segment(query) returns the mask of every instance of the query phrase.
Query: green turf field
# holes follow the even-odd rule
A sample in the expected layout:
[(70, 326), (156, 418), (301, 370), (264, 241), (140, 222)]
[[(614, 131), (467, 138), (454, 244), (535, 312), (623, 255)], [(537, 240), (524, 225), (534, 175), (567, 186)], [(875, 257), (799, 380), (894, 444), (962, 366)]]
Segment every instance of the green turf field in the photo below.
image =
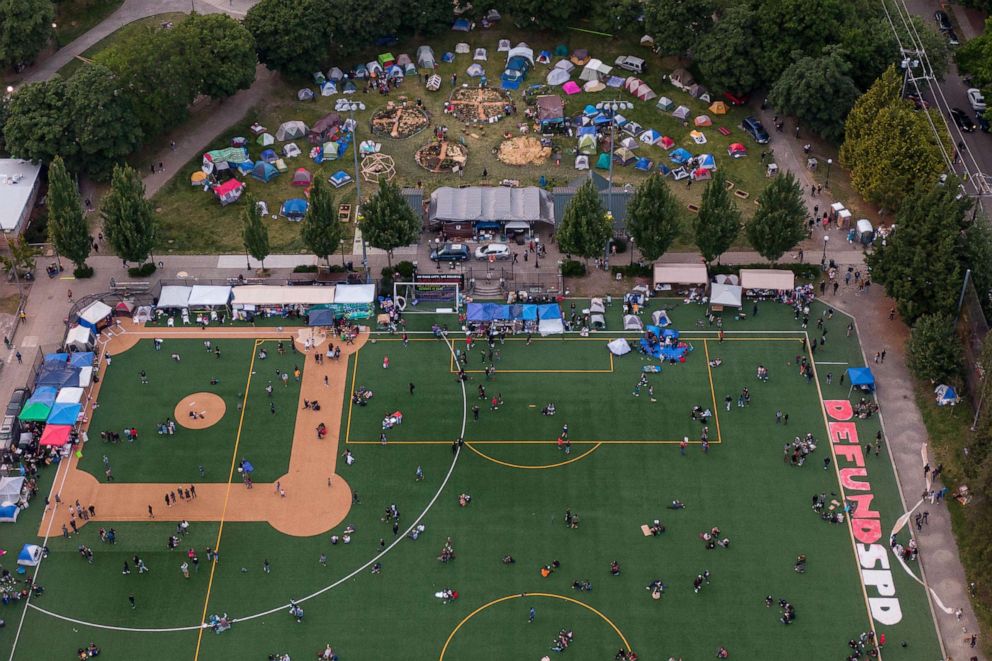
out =
[[(188, 582), (179, 574), (180, 553), (166, 551), (169, 524), (137, 523), (118, 525), (120, 543), (114, 548), (99, 544), (95, 526), (86, 526), (78, 539), (54, 538), (38, 579), (48, 590), (34, 605), (77, 620), (121, 627), (124, 631), (98, 629), (28, 609), (14, 659), (65, 658), (93, 639), (108, 659), (263, 659), (275, 651), (308, 660), (329, 641), (343, 659), (488, 660), (558, 658), (549, 647), (561, 627), (575, 631), (564, 659), (610, 660), (626, 639), (643, 659), (711, 659), (721, 644), (737, 659), (839, 659), (848, 653), (846, 642), (870, 625), (849, 527), (823, 522), (809, 507), (813, 494), (839, 492), (837, 473), (821, 466), (829, 451), (821, 399), (847, 399), (839, 374), (862, 360), (856, 335), (846, 338), (847, 318), (839, 314), (825, 322), (829, 340), (816, 353), (818, 379), (806, 384), (793, 365), (802, 333), (789, 308), (763, 303), (758, 317), (726, 322), (727, 342), (697, 324), (702, 308), (680, 305), (670, 315), (695, 348), (686, 361), (650, 376), (658, 402), (631, 395), (644, 361), (635, 353), (611, 361), (603, 337), (505, 342), (494, 381), (473, 372), (464, 403), (446, 344), (415, 334), (408, 347), (384, 334), (349, 363), (349, 381), (375, 390), (369, 407), (352, 407), (346, 399), (342, 427), (357, 463), (337, 468), (360, 497), (345, 521), (356, 529), (351, 544), (331, 546), (327, 536), (287, 538), (265, 524), (225, 523), (213, 584), (203, 566)], [(895, 624), (875, 624), (890, 642), (887, 658), (931, 661), (941, 654), (923, 590), (893, 562), (891, 578), (902, 617)], [(165, 394), (113, 411), (100, 397), (107, 424), (123, 425), (116, 416), (140, 409), (152, 424), (189, 389), (168, 378), (168, 341), (160, 364), (145, 345), (113, 359), (122, 381), (104, 384), (122, 400), (145, 396), (135, 374), (146, 361)], [(152, 466), (188, 477), (203, 449), (175, 452), (162, 446), (114, 448), (142, 480), (153, 480)], [(885, 445), (866, 460), (871, 491), (885, 531), (902, 511)], [(225, 341), (223, 386), (228, 405), (245, 380), (251, 346)], [(245, 429), (263, 440), (277, 432), (253, 379)], [(820, 446), (803, 468), (782, 462), (782, 444), (807, 431), (815, 434)], [(226, 633), (130, 630), (196, 627), (203, 612), (251, 618)], [(696, 442), (702, 427), (688, 415), (696, 403), (719, 414), (710, 421), (710, 452), (695, 442), (684, 457), (672, 441), (687, 435)], [(381, 515), (391, 502), (401, 510), (400, 535), (424, 512), (425, 532), (417, 541), (396, 537)], [(33, 537), (42, 508), (32, 506), (15, 526), (4, 528), (8, 548)], [(794, 603), (798, 619), (788, 627), (762, 602), (767, 594)], [(280, 606), (331, 585), (332, 589), (303, 603), (307, 615), (300, 625)], [(8, 605), (0, 653), (8, 654), (22, 609)], [(195, 524), (189, 543), (202, 550), (217, 536), (215, 524)], [(386, 448), (378, 445), (382, 415), (400, 410), (404, 423), (390, 431)], [(122, 577), (121, 562), (140, 551), (152, 572)], [(504, 405), (494, 413), (476, 397), (478, 383), (503, 394)], [(706, 550), (698, 534), (717, 525), (731, 547)], [(184, 366), (202, 352), (200, 373), (215, 363), (195, 342), (183, 355)], [(567, 456), (553, 442), (565, 422), (575, 445)], [(658, 518), (668, 527), (660, 537), (644, 537), (639, 526)], [(875, 418), (855, 421), (862, 439), (874, 438), (878, 422)], [(465, 446), (454, 464), (451, 441), (459, 435), (466, 410)], [(645, 588), (655, 578), (667, 584), (664, 598), (654, 602)], [(712, 572), (711, 584), (694, 594), (691, 580), (704, 569)], [(375, 576), (365, 567), (379, 552), (381, 537), (389, 547)], [(436, 558), (450, 536), (457, 559), (444, 565)], [(89, 566), (75, 551), (80, 542), (94, 547), (96, 562)], [(456, 589), (461, 598), (445, 606), (433, 594), (444, 588)], [(807, 554), (810, 570), (800, 576), (791, 568), (798, 553)], [(752, 392), (752, 405), (738, 409), (735, 396), (746, 385)], [(566, 508), (581, 516), (578, 530), (562, 524)], [(410, 329), (429, 329), (432, 317), (411, 317)], [(577, 592), (570, 586), (577, 578), (592, 581), (592, 592)], [(558, 559), (561, 570), (542, 579), (539, 568)], [(767, 384), (754, 378), (758, 363), (771, 370)], [(553, 419), (539, 413), (549, 400), (559, 408)], [(776, 409), (789, 414), (788, 428), (775, 423)], [(682, 512), (665, 509), (675, 497), (688, 505)], [(100, 454), (90, 451), (89, 469), (99, 470)], [(482, 366), (478, 347), (471, 352), (470, 367)], [(620, 576), (609, 575), (613, 559), (622, 564)], [(707, 370), (706, 353), (724, 364)], [(473, 496), (469, 507), (458, 506), (461, 493)], [(480, 403), (480, 420), (472, 421), (471, 406)], [(725, 395), (734, 397), (730, 413), (722, 407)], [(139, 607), (132, 611), (126, 599), (134, 592)], [(500, 559), (509, 553), (517, 562), (506, 567)], [(616, 328), (620, 311), (613, 309), (609, 321)], [(125, 460), (148, 450), (151, 459)], [(414, 480), (419, 465), (426, 479)]]

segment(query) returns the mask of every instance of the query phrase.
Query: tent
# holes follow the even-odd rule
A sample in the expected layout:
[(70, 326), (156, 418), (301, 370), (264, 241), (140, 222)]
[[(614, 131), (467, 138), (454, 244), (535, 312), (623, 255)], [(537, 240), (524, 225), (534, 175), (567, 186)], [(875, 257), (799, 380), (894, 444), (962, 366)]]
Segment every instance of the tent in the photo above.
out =
[(450, 63), (454, 61), (455, 57), (455, 53), (450, 51), (446, 51), (442, 56), (441, 61), (444, 63)]
[(341, 91), (345, 94), (353, 94), (357, 92), (357, 88), (354, 82), (349, 80), (344, 83)]
[(564, 57), (568, 56), (569, 50), (567, 45), (563, 43), (560, 43), (555, 46), (554, 53), (556, 57)]
[(278, 155), (274, 149), (266, 149), (261, 152), (259, 162), (274, 163), (279, 160)]
[(321, 308), (319, 309), (313, 309), (309, 312), (308, 319), (308, 326), (312, 327), (317, 326), (333, 326), (335, 319), (334, 311), (327, 308)]
[(223, 207), (238, 200), (241, 196), (244, 189), (244, 183), (236, 179), (231, 179), (215, 187), (214, 186), (213, 191)]
[(38, 370), (36, 378), (36, 384), (41, 385), (52, 386), (56, 388), (60, 388), (66, 386), (78, 386), (82, 385), (80, 381), (80, 368), (71, 365), (63, 360), (57, 360), (53, 361), (45, 361)]
[(637, 315), (628, 314), (623, 317), (623, 326), (624, 330), (644, 331), (644, 326), (643, 322)]
[(706, 144), (707, 140), (704, 134), (700, 131), (696, 130), (692, 130), (690, 133), (690, 137), (696, 145), (702, 144)]
[(851, 390), (858, 388), (870, 392), (875, 391), (875, 379), (870, 368), (866, 367), (852, 367), (847, 369), (847, 375), (851, 385)]
[(680, 105), (672, 113), (675, 118), (681, 120), (685, 120), (691, 110), (687, 106)]
[(574, 95), (579, 93), (582, 91), (578, 84), (574, 81), (569, 80), (562, 87), (563, 91), (568, 95)]
[(728, 155), (734, 158), (741, 158), (747, 155), (747, 150), (745, 146), (741, 143), (732, 143), (728, 148)]
[(71, 328), (66, 337), (66, 347), (73, 351), (86, 351), (90, 350), (94, 347), (95, 337), (91, 329), (80, 325), (76, 325)]
[(709, 280), (705, 264), (663, 264), (655, 263), (653, 271), (653, 283), (656, 289), (670, 289), (675, 285), (685, 285), (696, 286), (705, 285)]
[(568, 60), (564, 59), (556, 63), (554, 66), (555, 69), (560, 69), (569, 73), (570, 73), (575, 69), (575, 65)]
[(76, 423), (82, 410), (82, 405), (78, 403), (60, 403), (56, 401), (52, 407), (47, 422), (48, 425), (66, 425), (71, 426)]
[(694, 118), (694, 125), (698, 127), (703, 127), (712, 126), (712, 122), (711, 118), (707, 115), (700, 115)]
[(316, 85), (321, 86), (326, 80), (325, 76), (322, 71), (317, 71), (312, 74), (312, 79)]
[(340, 188), (345, 185), (352, 182), (353, 180), (351, 176), (343, 170), (340, 170), (329, 177), (329, 182), (336, 188)]
[(545, 50), (541, 50), (535, 61), (538, 63), (545, 64), (550, 64), (550, 62), (552, 55), (551, 51)]
[(384, 70), (382, 66), (376, 61), (369, 61), (365, 66), (368, 73), (370, 77), (375, 78), (382, 76), (384, 74)]
[(312, 174), (305, 168), (300, 167), (296, 170), (293, 176), (291, 185), (295, 186), (306, 187), (310, 186), (312, 182)]
[(285, 201), (282, 205), (280, 211), (280, 215), (292, 221), (301, 221), (306, 213), (308, 206), (307, 200), (300, 198), (292, 198)]
[(299, 101), (310, 101), (314, 100), (315, 95), (311, 88), (303, 88), (297, 91), (297, 97)]
[(610, 76), (605, 82), (608, 87), (616, 89), (623, 87), (626, 79), (618, 76)]
[(52, 386), (44, 385), (36, 388), (34, 393), (25, 404), (19, 415), (19, 419), (23, 421), (31, 421), (42, 422), (46, 421), (57, 396), (58, 389)]
[(649, 129), (640, 135), (639, 139), (643, 144), (653, 145), (659, 141), (662, 137), (660, 133), (653, 129)]
[(188, 304), (190, 308), (206, 308), (225, 307), (230, 303), (232, 292), (232, 287), (224, 286), (194, 285), (191, 289), (190, 296), (188, 300)]
[(653, 163), (650, 158), (644, 157), (639, 157), (634, 166), (636, 170), (647, 172), (651, 170), (653, 166)]
[(560, 334), (565, 332), (564, 324), (562, 320), (562, 314), (559, 305), (555, 304), (538, 304), (538, 317), (539, 321), (538, 326), (539, 333), (543, 336), (554, 334)]
[(639, 147), (638, 140), (632, 137), (625, 137), (620, 142), (621, 147), (631, 150), (635, 150)]
[(576, 170), (589, 170), (589, 159), (588, 155), (583, 154), (576, 157), (574, 166)]
[(597, 151), (597, 142), (595, 134), (586, 134), (584, 135), (580, 135), (578, 141), (578, 152), (582, 155), (594, 155)]
[(652, 319), (653, 325), (658, 326), (663, 328), (671, 325), (671, 321), (666, 310), (657, 310), (652, 313)]
[(591, 60), (587, 49), (575, 49), (572, 54), (570, 59), (573, 64), (577, 66), (583, 66)]
[(80, 311), (78, 321), (79, 325), (85, 326), (95, 331), (99, 330), (110, 317), (113, 311), (110, 306), (98, 300), (92, 303)]
[(353, 71), (353, 77), (357, 79), (364, 79), (368, 77), (369, 73), (366, 65), (362, 64), (358, 64)]
[(590, 80), (583, 84), (583, 91), (590, 93), (594, 93), (602, 91), (606, 88), (605, 84), (598, 80)]
[(700, 167), (693, 170), (690, 176), (693, 180), (698, 181), (704, 181), (712, 179), (712, 171), (705, 168)]
[(941, 406), (954, 406), (961, 400), (953, 387), (945, 385), (939, 385), (935, 390), (937, 404)]
[(429, 69), (434, 70), (437, 66), (437, 61), (434, 56), (434, 49), (429, 46), (417, 46), (417, 66), (422, 69)]
[(618, 338), (611, 341), (607, 344), (608, 350), (615, 356), (621, 356), (631, 352), (631, 347), (625, 338)]
[(324, 143), (321, 148), (321, 153), (322, 161), (336, 160), (339, 155), (339, 146), (337, 142), (331, 141)]
[(19, 566), (34, 567), (41, 563), (44, 553), (43, 549), (40, 546), (33, 544), (24, 544), (16, 559)]
[(509, 52), (511, 49), (511, 44), (510, 40), (506, 39), (500, 39), (498, 42), (498, 49), (497, 47), (498, 52)]
[(698, 157), (698, 163), (699, 167), (712, 171), (717, 170), (717, 167), (714, 156), (711, 154), (703, 154)]
[(395, 58), (391, 53), (387, 52), (379, 55), (377, 59), (380, 64), (384, 67), (388, 67), (395, 64)]
[(485, 71), (481, 65), (477, 63), (473, 63), (467, 68), (466, 72), (468, 76), (473, 77), (481, 77), (485, 75)]
[(740, 274), (740, 284), (746, 290), (792, 291), (795, 287), (795, 275), (793, 271), (784, 269), (741, 269)]
[(304, 122), (297, 120), (293, 120), (282, 123), (277, 130), (275, 136), (277, 141), (284, 142), (282, 141), (292, 140), (304, 137), (308, 133), (308, 128)]
[(598, 80), (602, 80), (607, 78), (612, 70), (612, 67), (597, 59), (591, 59), (585, 66), (580, 75), (580, 79), (585, 81)]
[(488, 61), (487, 50), (484, 48), (476, 48), (473, 55), (473, 60), (478, 62), (479, 61)]
[(674, 163), (678, 164), (682, 164), (686, 162), (692, 158), (692, 154), (683, 148), (679, 148), (674, 150), (670, 154), (670, 158)]
[(674, 106), (674, 102), (669, 98), (665, 96), (661, 96), (658, 100), (656, 104), (656, 108), (662, 111), (668, 112), (672, 110)]
[(536, 98), (537, 119), (542, 128), (556, 124), (560, 124), (564, 122), (564, 102), (561, 97), (554, 95), (544, 95)]
[(268, 146), (274, 144), (275, 138), (271, 134), (266, 132), (259, 135), (256, 141), (258, 145), (263, 146)]
[(81, 403), (85, 393), (85, 389), (80, 387), (67, 387), (59, 390), (57, 394), (55, 402), (58, 403)]
[(606, 170), (610, 169), (611, 158), (609, 153), (604, 152), (599, 154), (595, 166), (597, 169)]
[(711, 284), (710, 303), (713, 309), (718, 310), (724, 307), (731, 307), (740, 308), (742, 304), (742, 288), (739, 286), (715, 282)]
[(198, 170), (191, 174), (190, 180), (190, 184), (196, 187), (204, 185), (207, 180), (207, 174), (201, 170)]
[(191, 287), (172, 285), (164, 285), (161, 290), (156, 307), (160, 309), (178, 309), (188, 307), (188, 302), (191, 291)]
[(590, 313), (590, 327), (594, 329), (601, 330), (606, 330), (606, 321), (605, 316), (601, 313)]
[(263, 182), (268, 182), (279, 174), (278, 170), (270, 163), (263, 161), (258, 161), (252, 171), (251, 176)]
[(336, 134), (341, 124), (341, 115), (335, 111), (326, 115), (316, 122), (310, 129), (307, 137), (309, 142), (313, 145), (318, 145), (327, 141)]
[(570, 73), (560, 68), (553, 68), (547, 76), (546, 80), (548, 85), (555, 86), (559, 86), (564, 84), (570, 80)]
[(644, 131), (641, 125), (636, 122), (628, 121), (621, 115), (615, 115), (614, 120), (618, 126), (622, 126), (623, 132), (632, 137), (639, 137)]
[(470, 21), (466, 18), (457, 18), (453, 23), (451, 28), (453, 31), (468, 32), (471, 30), (472, 25)]
[(401, 53), (396, 59), (395, 63), (399, 66), (404, 67), (404, 68), (413, 63), (411, 58), (407, 53)]
[(334, 67), (329, 70), (327, 74), (327, 78), (329, 81), (336, 82), (341, 80), (345, 77), (341, 69), (337, 67)]
[[(471, 52), (471, 47), (466, 43), (462, 42), (455, 45), (455, 52), (458, 54), (467, 54)], [(421, 48), (426, 48), (422, 46)]]
[(335, 286), (334, 302), (331, 307), (337, 316), (352, 319), (366, 319), (372, 316), (375, 304), (375, 284), (352, 285), (344, 284), (339, 284)]
[(21, 498), (21, 494), (25, 480), (24, 477), (16, 476), (18, 477), (6, 477), (0, 478), (0, 522), (15, 522), (21, 509), (17, 506)]
[(689, 72), (682, 68), (673, 70), (669, 77), (672, 84), (676, 87), (683, 90), (687, 90), (690, 86), (695, 84), (694, 78)]
[(722, 101), (716, 101), (710, 105), (708, 109), (711, 113), (719, 115), (725, 115), (728, 111), (726, 104)]
[(675, 141), (671, 138), (667, 136), (662, 136), (660, 140), (656, 144), (666, 150), (671, 149), (675, 145)]

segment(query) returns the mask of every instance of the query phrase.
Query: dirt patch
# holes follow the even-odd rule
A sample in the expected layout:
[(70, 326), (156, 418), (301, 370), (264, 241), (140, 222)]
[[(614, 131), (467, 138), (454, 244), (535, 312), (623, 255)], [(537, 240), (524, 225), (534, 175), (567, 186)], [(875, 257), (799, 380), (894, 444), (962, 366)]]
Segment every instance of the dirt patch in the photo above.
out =
[(482, 123), (490, 123), (506, 117), (506, 107), (513, 104), (509, 95), (505, 90), (490, 88), (477, 88), (462, 87), (454, 90), (445, 109), (458, 120), (467, 124)]
[(180, 426), (191, 429), (205, 429), (217, 423), (223, 416), (226, 411), (226, 404), (221, 397), (213, 393), (199, 392), (190, 395), (182, 399), (177, 405), (174, 412), (176, 423)]
[(552, 150), (550, 146), (543, 146), (540, 139), (534, 137), (522, 136), (503, 141), (498, 148), (497, 157), (503, 163), (514, 166), (535, 165), (543, 164), (550, 158)]
[(377, 136), (388, 136), (394, 139), (400, 139), (409, 137), (418, 133), (427, 127), (430, 122), (430, 118), (426, 110), (421, 107), (404, 104), (396, 104), (389, 102), (387, 106), (375, 113), (371, 120), (371, 131)]
[(415, 159), (418, 164), (425, 169), (433, 173), (446, 172), (453, 172), (457, 169), (464, 169), (467, 163), (468, 149), (463, 145), (446, 141), (435, 141), (425, 145), (416, 152)]

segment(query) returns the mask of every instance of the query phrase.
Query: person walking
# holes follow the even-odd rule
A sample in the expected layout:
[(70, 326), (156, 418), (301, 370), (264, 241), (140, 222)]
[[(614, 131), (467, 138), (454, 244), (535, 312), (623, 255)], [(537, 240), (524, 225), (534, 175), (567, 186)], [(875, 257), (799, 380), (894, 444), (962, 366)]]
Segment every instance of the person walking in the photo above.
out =
[(180, 567), (181, 572), (186, 579), (190, 578), (189, 566), (188, 562), (184, 561)]
[(535, 621), (536, 617), (536, 611), (534, 607), (530, 607), (529, 611), (528, 620), (529, 623), (533, 623)]
[(263, 572), (267, 574), (271, 573), (271, 566), (268, 560), (264, 558), (263, 563)]
[(147, 509), (148, 511), (149, 518), (154, 518), (153, 508), (152, 505), (148, 505)]
[(422, 467), (423, 466), (418, 465), (415, 472), (415, 481), (423, 481), (424, 479), (424, 473)]
[(136, 600), (134, 595), (133, 594), (129, 594), (128, 599), (128, 601), (132, 610), (136, 609)]

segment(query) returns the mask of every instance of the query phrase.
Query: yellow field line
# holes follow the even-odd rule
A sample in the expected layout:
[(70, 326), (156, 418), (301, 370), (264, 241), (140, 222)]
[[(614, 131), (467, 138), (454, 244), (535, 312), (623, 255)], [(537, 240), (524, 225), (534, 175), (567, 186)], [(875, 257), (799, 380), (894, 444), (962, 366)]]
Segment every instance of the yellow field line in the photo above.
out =
[[(608, 370), (521, 370), (497, 369), (496, 374), (588, 374), (606, 374), (615, 372), (612, 367)], [(466, 374), (483, 374), (485, 370), (466, 370)], [(450, 373), (457, 374), (457, 370), (451, 370)]]
[[(480, 451), (473, 447), (473, 443), (466, 443), (470, 450), (479, 456), (487, 460), (502, 466), (510, 468), (530, 470), (539, 470), (550, 469), (564, 466), (579, 461), (597, 450), (603, 443), (598, 443), (581, 454), (568, 460), (552, 464), (542, 465), (525, 465), (515, 464), (496, 459)], [(555, 442), (545, 441), (545, 444), (553, 446)]]
[(530, 598), (534, 597), (556, 599), (577, 605), (593, 613), (609, 625), (621, 640), (625, 650), (631, 650), (631, 645), (618, 627), (611, 619), (595, 608), (585, 603), (570, 597), (549, 593), (524, 593), (509, 595), (491, 601), (477, 608), (458, 623), (446, 640), (440, 654), (439, 661), (443, 661), (447, 650), (451, 642), (460, 629), (470, 620), (478, 614), (495, 605), (511, 600), (526, 597)]
[(712, 368), (710, 366), (710, 357), (708, 349), (708, 340), (704, 339), (704, 351), (706, 360), (706, 364), (713, 405), (713, 411), (717, 434), (717, 442), (722, 441), (719, 418), (719, 406), (716, 399), (712, 372)]
[[(572, 445), (672, 445), (681, 443), (681, 439), (677, 440), (604, 440), (600, 441), (590, 440), (573, 440)], [(487, 440), (471, 441), (472, 444), (481, 445), (539, 445), (553, 443), (546, 439), (544, 440)], [(390, 440), (389, 445), (451, 445), (451, 440), (442, 440), (396, 441)], [(363, 445), (381, 445), (381, 440), (368, 440), (366, 441), (351, 441), (350, 444)], [(720, 439), (710, 441), (710, 445), (722, 443)], [(690, 441), (690, 444), (701, 444), (701, 441)]]
[(349, 403), (348, 414), (348, 418), (346, 427), (345, 442), (346, 446), (350, 441), (350, 431), (354, 401), (353, 400), (357, 378), (358, 361), (361, 348), (353, 354), (354, 359), (351, 389), (350, 393), (345, 393)]
[[(255, 358), (257, 354), (256, 350), (262, 340), (256, 339), (253, 346), (246, 384), (242, 402), (241, 411), (232, 457), (224, 503), (214, 549), (219, 552), (224, 526), (224, 521), (231, 491), (233, 476), (236, 466), (240, 437), (242, 432), (250, 386), (254, 369)], [(205, 622), (215, 573), (216, 561), (212, 561), (211, 564), (207, 590), (201, 615), (201, 622)], [(204, 628), (200, 628), (198, 632), (194, 661), (197, 661), (201, 646)]]

